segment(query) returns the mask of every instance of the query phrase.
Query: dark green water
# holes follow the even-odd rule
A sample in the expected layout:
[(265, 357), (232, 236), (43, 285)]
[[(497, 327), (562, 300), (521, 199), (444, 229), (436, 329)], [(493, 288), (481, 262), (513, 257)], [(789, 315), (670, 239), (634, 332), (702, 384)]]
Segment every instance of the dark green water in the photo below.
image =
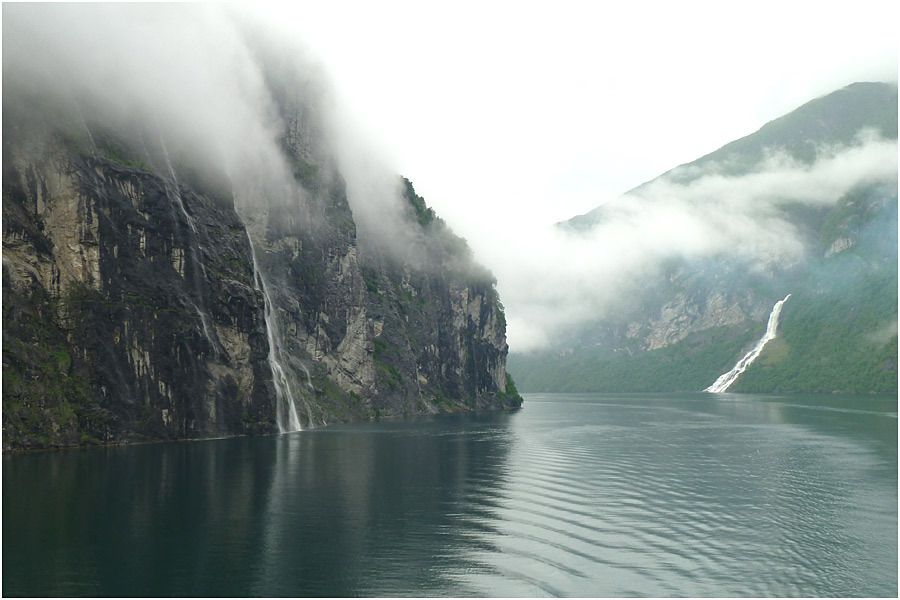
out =
[(528, 395), (522, 412), (335, 427), (277, 437), (166, 444), (3, 457), (3, 595), (480, 595), (897, 596), (897, 401), (885, 398), (697, 396)]

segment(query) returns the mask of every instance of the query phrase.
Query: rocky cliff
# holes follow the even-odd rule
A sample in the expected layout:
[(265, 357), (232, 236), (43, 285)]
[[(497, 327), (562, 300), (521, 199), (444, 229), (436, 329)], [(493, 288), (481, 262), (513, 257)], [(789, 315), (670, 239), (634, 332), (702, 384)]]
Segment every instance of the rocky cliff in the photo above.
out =
[(518, 407), (522, 402), (506, 375), (505, 320), (492, 275), (475, 263), (467, 248), (419, 198), (408, 181), (396, 178), (405, 245), (398, 249), (376, 236), (359, 236), (341, 170), (322, 139), (308, 102), (282, 89), (272, 90), (283, 125), (277, 144), (292, 172), (281, 188), (200, 168), (167, 147), (167, 139), (149, 124), (127, 132), (101, 120), (54, 107), (4, 86), (3, 161), (3, 440), (4, 449), (264, 433), (313, 427), (336, 421), (417, 414)]

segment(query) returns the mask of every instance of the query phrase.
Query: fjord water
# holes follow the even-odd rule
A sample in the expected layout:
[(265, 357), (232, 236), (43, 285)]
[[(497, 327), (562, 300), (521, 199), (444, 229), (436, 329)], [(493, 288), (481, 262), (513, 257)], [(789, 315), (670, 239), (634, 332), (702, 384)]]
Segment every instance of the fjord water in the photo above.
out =
[(763, 397), (744, 394), (695, 395), (529, 395), (521, 412), (336, 426), (278, 436), (6, 456), (3, 465), (3, 595), (484, 595), (897, 596), (897, 402), (895, 398), (824, 396)]

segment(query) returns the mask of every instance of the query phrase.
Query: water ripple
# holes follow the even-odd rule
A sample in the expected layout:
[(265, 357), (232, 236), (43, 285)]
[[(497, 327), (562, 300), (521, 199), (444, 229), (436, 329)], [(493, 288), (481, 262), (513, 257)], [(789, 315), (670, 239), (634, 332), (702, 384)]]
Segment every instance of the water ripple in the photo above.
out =
[[(473, 505), (488, 509), (478, 517), (489, 519), (496, 552), (538, 563), (569, 576), (569, 583), (541, 593), (572, 593), (602, 584), (594, 574), (602, 566), (644, 581), (644, 587), (599, 587), (626, 595), (631, 591), (653, 589), (667, 595), (740, 594), (780, 595), (809, 594), (828, 585), (850, 594), (859, 580), (845, 565), (847, 549), (861, 542), (842, 526), (828, 528), (827, 523), (853, 507), (859, 520), (878, 518), (896, 528), (896, 504), (885, 503), (884, 486), (879, 486), (879, 497), (852, 504), (855, 489), (839, 477), (851, 474), (844, 468), (835, 473), (835, 463), (849, 458), (831, 456), (844, 442), (796, 428), (778, 431), (759, 423), (730, 423), (724, 415), (682, 423), (666, 419), (627, 426), (621, 424), (559, 425), (538, 438), (531, 436), (513, 449), (513, 467), (504, 486), (466, 497)], [(871, 451), (852, 444), (846, 450), (859, 456), (850, 463), (871, 461)], [(846, 414), (891, 417), (889, 412), (832, 409)], [(632, 414), (652, 407), (604, 404), (601, 409), (627, 408)], [(479, 558), (486, 565), (496, 566), (496, 556), (492, 552)], [(897, 556), (895, 543), (886, 556)], [(599, 409), (587, 401), (580, 406)], [(759, 440), (760, 433), (775, 439)]]
[(3, 595), (504, 596), (897, 596), (897, 460), (896, 403), (825, 397), (826, 409), (785, 399), (582, 395), (528, 397), (525, 410), (513, 415), (339, 426), (291, 436), (17, 457), (3, 463)]

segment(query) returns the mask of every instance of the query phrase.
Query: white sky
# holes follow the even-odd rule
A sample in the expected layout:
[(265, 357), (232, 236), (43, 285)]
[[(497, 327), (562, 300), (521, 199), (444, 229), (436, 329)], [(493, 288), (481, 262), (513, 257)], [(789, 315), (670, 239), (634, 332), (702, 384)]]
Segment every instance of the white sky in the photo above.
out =
[[(354, 209), (387, 220), (378, 201), (394, 200), (396, 172), (410, 177), (426, 200), (473, 247), (477, 260), (494, 271), (508, 314), (510, 344), (515, 349), (539, 346), (565, 325), (593, 319), (625, 295), (639, 273), (652, 277), (659, 257), (710, 252), (739, 242), (750, 248), (775, 230), (789, 233), (790, 225), (751, 218), (725, 236), (706, 210), (697, 216), (673, 199), (611, 222), (591, 239), (574, 241), (553, 231), (552, 224), (584, 212), (673, 167), (703, 155), (814, 98), (858, 80), (897, 80), (898, 12), (894, 2), (700, 2), (514, 2), (458, 0), (447, 2), (317, 0), (241, 7), (264, 12), (280, 49), (284, 32), (310, 47), (332, 80), (337, 101), (335, 139)], [(2, 11), (19, 27), (4, 62), (19, 66), (28, 78), (43, 79), (54, 89), (86, 84), (105, 93), (106, 108), (146, 103), (151, 117), (199, 144), (193, 150), (210, 160), (228, 159), (238, 174), (247, 164), (274, 166), (265, 151), (278, 153), (257, 96), (264, 91), (238, 34), (217, 11), (164, 10), (41, 6), (41, 10), (9, 4)], [(896, 143), (885, 151), (876, 144), (862, 170), (850, 170), (850, 184), (871, 171), (896, 175)], [(747, 181), (728, 183), (745, 191)]]
[(540, 239), (539, 229), (584, 212), (673, 167), (692, 160), (746, 134), (811, 99), (857, 81), (898, 81), (898, 2), (755, 1), (599, 2), (414, 2), (380, 0), (376, 2), (303, 2), (263, 5), (262, 10), (303, 39), (320, 58), (332, 78), (344, 112), (390, 167), (411, 179), (422, 196), (472, 246), (478, 260), (494, 271), (510, 315), (510, 345), (526, 341), (524, 305), (528, 300), (529, 264), (540, 261), (539, 249), (528, 248), (528, 239)]
[(898, 14), (895, 2), (486, 2), (299, 2), (265, 7), (285, 26), (297, 31), (319, 56), (333, 78), (340, 98), (396, 169), (413, 180), (419, 192), (462, 234), (477, 240), (479, 214), (507, 221), (555, 222), (592, 209), (603, 200), (744, 135), (806, 101), (857, 80), (897, 80)]

